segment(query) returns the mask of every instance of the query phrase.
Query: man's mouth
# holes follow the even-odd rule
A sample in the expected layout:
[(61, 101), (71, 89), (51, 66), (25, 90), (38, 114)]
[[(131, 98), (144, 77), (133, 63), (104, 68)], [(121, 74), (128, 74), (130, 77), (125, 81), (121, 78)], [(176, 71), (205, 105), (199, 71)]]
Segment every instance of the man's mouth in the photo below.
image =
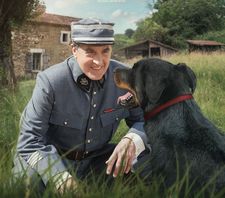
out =
[(91, 68), (94, 70), (101, 70), (103, 66), (92, 66)]

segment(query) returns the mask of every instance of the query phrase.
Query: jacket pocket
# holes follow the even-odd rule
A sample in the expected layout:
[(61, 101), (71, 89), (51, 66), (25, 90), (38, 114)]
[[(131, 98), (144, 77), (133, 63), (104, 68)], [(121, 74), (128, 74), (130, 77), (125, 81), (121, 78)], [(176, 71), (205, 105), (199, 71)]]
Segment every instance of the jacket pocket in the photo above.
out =
[(101, 123), (103, 127), (105, 127), (109, 125), (119, 121), (129, 116), (129, 111), (126, 109), (117, 109), (119, 110), (114, 110), (114, 111), (101, 114), (100, 119), (101, 117)]
[(83, 116), (76, 114), (71, 115), (71, 114), (61, 112), (53, 111), (52, 111), (49, 122), (54, 125), (62, 126), (66, 127), (73, 128), (80, 130), (82, 129), (83, 123)]

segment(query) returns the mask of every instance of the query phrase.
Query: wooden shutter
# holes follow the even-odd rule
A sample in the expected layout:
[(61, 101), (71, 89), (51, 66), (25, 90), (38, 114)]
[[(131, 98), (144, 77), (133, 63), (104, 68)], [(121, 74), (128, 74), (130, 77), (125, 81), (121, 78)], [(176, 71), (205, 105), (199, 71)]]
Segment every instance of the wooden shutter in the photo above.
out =
[(42, 57), (43, 59), (43, 65), (42, 70), (43, 70), (47, 68), (48, 68), (49, 64), (48, 65), (50, 58), (48, 55), (49, 54), (44, 53)]
[(29, 53), (29, 51), (26, 55), (25, 70), (25, 71), (30, 72), (32, 71), (33, 67), (33, 57), (32, 53)]

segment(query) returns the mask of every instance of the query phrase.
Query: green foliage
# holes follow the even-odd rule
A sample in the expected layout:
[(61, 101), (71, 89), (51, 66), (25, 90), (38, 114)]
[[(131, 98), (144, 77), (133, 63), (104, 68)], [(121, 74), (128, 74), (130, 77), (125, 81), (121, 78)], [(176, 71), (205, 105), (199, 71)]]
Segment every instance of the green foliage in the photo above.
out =
[[(155, 40), (173, 46), (177, 48), (183, 49), (187, 47), (186, 40), (192, 38), (197, 35), (201, 34), (210, 30), (211, 29), (221, 29), (224, 25), (224, 20), (222, 17), (224, 13), (218, 15), (216, 11), (221, 9), (223, 2), (221, 2), (214, 4), (213, 0), (208, 1), (204, 0), (193, 0), (189, 1), (177, 0), (174, 1), (170, 0), (161, 0), (154, 3), (154, 8), (158, 9), (158, 11), (153, 13), (151, 16), (142, 20), (137, 23), (137, 28), (133, 36), (133, 38), (137, 41), (149, 39)], [(151, 3), (148, 8), (152, 10), (153, 6)]]
[(115, 44), (113, 46), (113, 51), (115, 51), (116, 53), (117, 50), (122, 48), (133, 44), (134, 42), (134, 40), (123, 34), (116, 34), (115, 37)]
[(192, 38), (192, 37), (209, 31), (222, 29), (224, 27), (225, 5), (225, 0), (169, 0), (163, 1), (158, 1), (155, 7), (159, 10), (153, 14), (153, 20), (165, 28), (168, 28), (169, 35), (174, 36), (181, 36), (185, 38)]
[(152, 20), (152, 18), (147, 18), (142, 20), (137, 23), (137, 28), (134, 34), (133, 33), (133, 38), (137, 41), (144, 40), (153, 39), (151, 40), (161, 41), (165, 40), (165, 37), (167, 33), (167, 29), (162, 27)]
[[(177, 48), (186, 48), (186, 39), (200, 38), (202, 34), (202, 38), (212, 38), (211, 40), (216, 40), (217, 35), (220, 36), (220, 31), (224, 29), (225, 25), (225, 0), (158, 0), (148, 4), (149, 9), (152, 10), (154, 7), (158, 12), (153, 12), (151, 16), (137, 23), (137, 29), (134, 34), (134, 38), (137, 40), (142, 40), (149, 39), (157, 40), (163, 43), (173, 46)], [(213, 37), (213, 33), (216, 35)], [(223, 40), (222, 37), (221, 35), (221, 40)], [(206, 34), (209, 32), (209, 35)]]
[[(1, 1), (0, 3), (0, 7), (3, 8), (0, 13), (0, 17), (5, 23), (16, 24), (22, 24), (26, 19), (30, 18), (35, 11), (36, 10), (38, 9), (40, 4), (40, 0), (24, 0), (16, 1), (12, 0), (9, 0), (5, 1)], [(0, 22), (0, 28), (3, 24), (4, 26), (4, 22), (2, 25)]]
[(126, 29), (125, 31), (125, 35), (129, 38), (131, 38), (134, 33), (134, 30), (129, 28), (130, 29)]
[(220, 31), (211, 31), (201, 35), (196, 36), (195, 39), (211, 40), (223, 43), (225, 44), (225, 29), (224, 29)]
[(185, 38), (181, 36), (173, 36), (167, 35), (165, 38), (164, 42), (162, 43), (165, 43), (181, 50), (187, 49), (187, 43)]

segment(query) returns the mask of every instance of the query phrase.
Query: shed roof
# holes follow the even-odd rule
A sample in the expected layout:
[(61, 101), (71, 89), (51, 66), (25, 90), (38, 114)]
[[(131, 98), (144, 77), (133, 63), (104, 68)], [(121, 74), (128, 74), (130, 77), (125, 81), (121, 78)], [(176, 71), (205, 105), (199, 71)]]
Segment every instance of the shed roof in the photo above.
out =
[(153, 43), (161, 46), (165, 48), (172, 49), (170, 50), (178, 51), (178, 50), (170, 46), (157, 41), (151, 40), (147, 40), (140, 42), (129, 46), (127, 47), (122, 48), (122, 50), (132, 48), (137, 46), (140, 45), (147, 43), (145, 44)]
[(223, 43), (218, 42), (214, 41), (206, 40), (187, 40), (188, 43), (193, 45), (200, 46), (224, 46), (225, 44)]
[(68, 26), (70, 25), (72, 21), (77, 21), (81, 19), (79, 18), (78, 18), (67, 16), (60, 15), (47, 13), (44, 13), (31, 20), (32, 21), (34, 22), (45, 23), (59, 25), (68, 25)]

